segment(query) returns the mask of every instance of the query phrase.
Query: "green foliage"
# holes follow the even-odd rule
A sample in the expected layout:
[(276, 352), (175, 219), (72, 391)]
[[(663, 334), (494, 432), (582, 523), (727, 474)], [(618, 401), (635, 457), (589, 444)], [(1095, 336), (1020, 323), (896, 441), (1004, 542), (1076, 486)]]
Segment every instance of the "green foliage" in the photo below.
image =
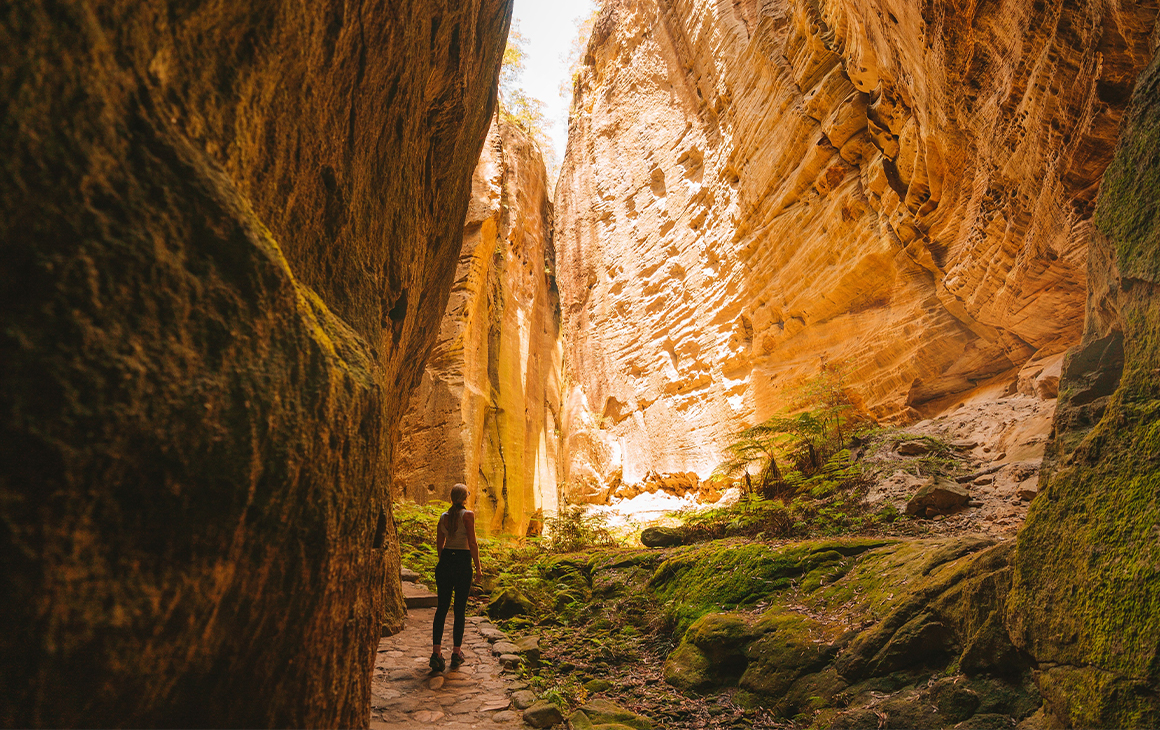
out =
[(559, 90), (561, 98), (568, 99), (573, 99), (575, 85), (585, 58), (593, 29), (600, 15), (599, 7), (595, 7), (586, 15), (576, 18), (576, 30), (565, 59), (569, 72), (568, 76), (561, 81)]
[(555, 178), (559, 167), (554, 148), (546, 132), (548, 124), (545, 114), (545, 103), (529, 95), (521, 86), (522, 75), (525, 69), (527, 54), (526, 49), (527, 41), (520, 31), (517, 23), (512, 25), (504, 54), (499, 79), (499, 114), (503, 120), (520, 128), (534, 141), (544, 159), (550, 181)]
[(791, 497), (770, 499), (758, 493), (745, 494), (734, 504), (719, 508), (681, 513), (686, 543), (733, 537), (746, 537), (770, 539), (800, 538), (852, 534), (877, 534), (900, 518), (900, 513), (891, 505), (874, 512), (867, 509), (862, 500), (865, 491), (872, 482), (872, 476), (862, 464), (851, 463), (849, 452), (844, 449), (832, 455), (816, 472), (809, 475), (794, 469), (783, 478), (784, 490)]
[(434, 587), (434, 570), (438, 560), (436, 550), (437, 526), (440, 515), (450, 506), (448, 502), (434, 501), (422, 505), (404, 500), (394, 505), (393, 511), (400, 544), (402, 565), (418, 573), (422, 583)]
[[(845, 368), (824, 364), (818, 375), (804, 383), (797, 392), (792, 412), (776, 415), (763, 422), (737, 432), (727, 449), (727, 457), (714, 473), (717, 478), (740, 478), (744, 493), (757, 493), (766, 498), (789, 498), (802, 493), (804, 488), (817, 491), (816, 497), (827, 491), (821, 484), (807, 482), (818, 473), (835, 471), (833, 457), (845, 449), (846, 440), (857, 426), (867, 423), (869, 419), (857, 412), (845, 388)], [(829, 479), (837, 485), (840, 479)]]
[(561, 508), (556, 517), (550, 517), (545, 520), (545, 531), (547, 535), (545, 546), (550, 552), (557, 553), (575, 552), (594, 547), (605, 547), (617, 545), (617, 539), (608, 528), (606, 518), (600, 514), (591, 513), (581, 506), (566, 505)]
[(550, 671), (525, 674), (531, 689), (538, 697), (555, 705), (566, 713), (582, 705), (587, 699), (588, 694), (576, 675), (572, 674), (561, 677)]

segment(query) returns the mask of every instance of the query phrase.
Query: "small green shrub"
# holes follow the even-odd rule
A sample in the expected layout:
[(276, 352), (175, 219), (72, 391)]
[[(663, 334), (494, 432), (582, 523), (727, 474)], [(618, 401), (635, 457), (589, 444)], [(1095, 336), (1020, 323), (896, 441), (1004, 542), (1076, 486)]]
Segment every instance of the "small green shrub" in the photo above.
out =
[(608, 527), (606, 518), (600, 514), (593, 513), (580, 506), (564, 505), (555, 517), (550, 517), (545, 520), (545, 531), (547, 535), (544, 541), (545, 548), (553, 553), (575, 552), (594, 547), (608, 547), (617, 545), (617, 540)]

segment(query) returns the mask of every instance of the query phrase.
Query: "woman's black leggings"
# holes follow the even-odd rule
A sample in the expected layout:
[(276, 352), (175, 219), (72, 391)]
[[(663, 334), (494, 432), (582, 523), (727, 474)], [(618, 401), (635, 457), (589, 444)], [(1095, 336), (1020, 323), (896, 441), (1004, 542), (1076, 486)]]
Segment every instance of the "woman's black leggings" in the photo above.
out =
[(465, 627), (466, 605), (472, 582), (473, 575), (471, 553), (467, 550), (448, 549), (443, 548), (435, 572), (438, 600), (438, 605), (433, 624), (433, 644), (441, 645), (447, 613), (452, 604), (452, 596), (454, 592), (454, 615), (453, 632), (454, 646), (461, 646)]

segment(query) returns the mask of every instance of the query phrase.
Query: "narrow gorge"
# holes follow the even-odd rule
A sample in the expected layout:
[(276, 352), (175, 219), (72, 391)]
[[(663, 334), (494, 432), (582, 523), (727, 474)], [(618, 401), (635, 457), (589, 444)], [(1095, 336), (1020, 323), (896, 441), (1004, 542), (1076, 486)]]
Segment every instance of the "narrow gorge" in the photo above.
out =
[[(600, 0), (573, 70), (567, 146), (557, 178), (544, 162), (544, 136), (498, 87), (511, 55), (513, 0), (420, 0), (250, 4), (35, 0), (0, 8), (0, 241), (0, 438), (1, 724), (5, 727), (317, 727), (818, 728), (1155, 728), (1160, 718), (1160, 2), (1109, 0)], [(454, 483), (466, 484), (481, 540), (482, 578), (472, 589), (472, 636), (504, 701), (471, 699), (471, 672), (427, 677), (392, 641), (430, 638), (399, 576), (435, 587), (435, 522)], [(439, 699), (444, 683), (467, 700)]]

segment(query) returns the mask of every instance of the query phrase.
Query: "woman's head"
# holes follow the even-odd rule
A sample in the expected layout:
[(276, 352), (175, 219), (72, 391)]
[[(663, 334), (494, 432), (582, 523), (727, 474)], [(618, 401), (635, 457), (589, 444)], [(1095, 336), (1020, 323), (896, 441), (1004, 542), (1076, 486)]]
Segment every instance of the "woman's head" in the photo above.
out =
[(458, 483), (453, 486), (450, 491), (450, 498), (453, 504), (462, 506), (465, 503), (468, 495), (468, 490), (467, 486), (461, 483)]

